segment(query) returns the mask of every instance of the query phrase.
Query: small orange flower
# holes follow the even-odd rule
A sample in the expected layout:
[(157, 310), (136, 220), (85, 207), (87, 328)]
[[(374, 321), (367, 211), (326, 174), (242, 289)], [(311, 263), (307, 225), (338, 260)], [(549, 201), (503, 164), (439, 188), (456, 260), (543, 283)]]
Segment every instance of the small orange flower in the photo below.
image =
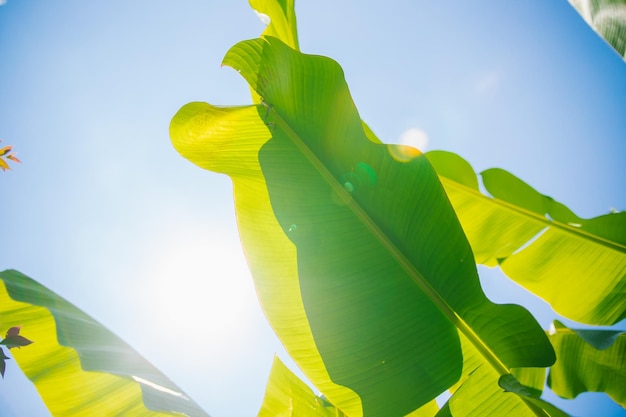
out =
[(0, 149), (0, 169), (3, 171), (9, 170), (11, 169), (6, 160), (6, 159), (10, 160), (14, 162), (21, 163), (21, 161), (16, 157), (15, 153), (11, 153), (12, 147), (13, 146), (6, 146), (1, 148)]

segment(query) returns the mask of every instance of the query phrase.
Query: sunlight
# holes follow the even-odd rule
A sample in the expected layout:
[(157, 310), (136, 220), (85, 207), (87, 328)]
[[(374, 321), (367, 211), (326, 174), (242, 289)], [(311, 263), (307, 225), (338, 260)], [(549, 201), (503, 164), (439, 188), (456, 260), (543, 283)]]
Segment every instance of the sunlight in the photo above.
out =
[(389, 149), (390, 154), (398, 161), (405, 162), (421, 154), (427, 148), (429, 140), (428, 135), (423, 130), (416, 128), (409, 128), (403, 132), (398, 140), (392, 143), (401, 146), (391, 146)]
[(183, 344), (188, 355), (186, 359), (193, 362), (199, 354), (228, 354), (226, 340), (238, 340), (244, 338), (249, 326), (256, 302), (252, 281), (238, 241), (225, 239), (219, 240), (221, 236), (217, 234), (211, 238), (200, 236), (176, 236), (152, 253), (152, 262), (149, 282), (142, 285), (147, 289), (141, 303), (142, 314), (148, 315), (152, 334), (169, 340), (175, 344)]
[(236, 326), (240, 321), (245, 305), (245, 298), (240, 291), (240, 287), (246, 284), (242, 278), (249, 273), (240, 267), (244, 262), (241, 255), (226, 246), (203, 244), (186, 244), (174, 251), (171, 255), (161, 259), (159, 271), (155, 281), (154, 294), (159, 300), (164, 321), (179, 330), (192, 331), (200, 328), (209, 333), (221, 333)]
[(399, 144), (410, 146), (418, 149), (423, 152), (425, 151), (428, 145), (429, 139), (427, 134), (423, 130), (416, 128), (410, 128), (405, 131), (401, 135)]

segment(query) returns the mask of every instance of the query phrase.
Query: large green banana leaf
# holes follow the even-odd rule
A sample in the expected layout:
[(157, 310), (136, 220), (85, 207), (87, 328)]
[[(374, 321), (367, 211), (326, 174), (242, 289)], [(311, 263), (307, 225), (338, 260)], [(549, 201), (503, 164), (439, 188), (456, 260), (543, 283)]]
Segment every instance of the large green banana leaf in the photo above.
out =
[(608, 43), (609, 43), (622, 58), (626, 60), (626, 0), (568, 0), (570, 4), (574, 7), (591, 28)]
[(471, 166), (457, 154), (441, 151), (431, 151), (427, 156), (437, 171), (471, 244), (477, 262), (490, 266), (500, 265), (503, 272), (516, 282), (548, 302), (559, 314), (576, 321), (589, 324), (610, 325), (626, 317), (626, 212), (613, 213), (590, 219), (581, 219), (565, 206), (538, 192), (511, 174), (501, 169), (491, 169), (481, 173), (483, 184), (493, 198), (480, 193), (477, 177)]
[(4, 327), (23, 326), (23, 333), (35, 342), (21, 349), (11, 349), (13, 357), (27, 377), (33, 382), (44, 402), (53, 416), (168, 416), (181, 415), (209, 417), (204, 411), (173, 383), (129, 346), (90, 317), (56, 294), (21, 273), (12, 270), (0, 271), (0, 321)]
[(237, 69), (264, 101), (263, 105), (219, 108), (203, 103), (190, 103), (174, 116), (169, 130), (174, 145), (181, 154), (200, 166), (232, 177), (241, 238), (262, 305), (274, 329), (303, 371), (331, 402), (348, 415), (407, 415), (459, 380), (463, 363), (458, 332), (463, 334), (500, 376), (517, 366), (548, 366), (555, 360), (549, 342), (530, 314), (519, 306), (490, 304), (480, 289), (472, 252), (436, 175), (426, 158), (418, 155), (405, 162), (397, 162), (391, 155), (407, 148), (372, 143), (365, 134), (339, 66), (331, 59), (301, 54), (272, 37), (239, 43), (228, 52), (223, 63)]
[[(587, 220), (578, 217), (566, 207), (548, 197), (542, 195), (505, 171), (495, 169), (482, 172), (484, 185), (496, 199), (490, 199), (479, 193), (476, 175), (470, 165), (459, 157), (451, 153), (437, 151), (426, 154), (434, 165), (461, 221), (478, 263), (494, 266), (500, 263), (503, 271), (516, 282), (548, 301), (557, 312), (570, 319), (589, 324), (610, 325), (626, 317), (626, 213), (615, 213)], [(292, 2), (272, 0), (252, 0), (252, 7), (269, 16), (271, 22), (263, 34), (275, 36), (297, 50), (296, 20)], [(597, 16), (598, 21), (622, 20), (622, 28), (626, 9), (626, 2), (622, 0), (592, 2), (570, 0), (584, 16)], [(614, 32), (613, 41), (623, 45), (626, 34)], [(366, 135), (374, 142), (381, 142), (367, 126), (363, 125)], [(529, 242), (545, 231), (537, 241), (520, 251)]]

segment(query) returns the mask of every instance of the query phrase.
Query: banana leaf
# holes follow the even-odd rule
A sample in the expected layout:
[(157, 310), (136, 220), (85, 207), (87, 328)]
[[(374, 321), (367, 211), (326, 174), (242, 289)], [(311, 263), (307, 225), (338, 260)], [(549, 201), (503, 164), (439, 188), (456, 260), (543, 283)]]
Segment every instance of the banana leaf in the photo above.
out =
[[(518, 283), (550, 303), (559, 314), (579, 322), (596, 325), (611, 325), (626, 317), (626, 213), (613, 213), (587, 220), (579, 218), (568, 208), (548, 197), (542, 195), (504, 170), (494, 169), (481, 173), (486, 188), (496, 199), (489, 199), (478, 192), (478, 181), (472, 167), (458, 155), (435, 150), (426, 154), (438, 173), (469, 239), (477, 262), (489, 266), (500, 265), (503, 271)], [(262, 34), (274, 36), (298, 50), (296, 23), (293, 2), (270, 0), (251, 0), (252, 7), (268, 16), (271, 22)], [(625, 0), (592, 2), (585, 0), (569, 0), (585, 16), (592, 15), (607, 21), (619, 19), (620, 14), (611, 12), (617, 9), (626, 10)], [(369, 127), (362, 122), (366, 135), (372, 142), (381, 143)], [(614, 41), (623, 44), (626, 37), (623, 31), (613, 37)], [(534, 245), (524, 246), (539, 236)]]
[(271, 36), (279, 39), (295, 50), (299, 50), (299, 45), (297, 31), (297, 23), (295, 11), (295, 0), (249, 0), (250, 5), (267, 25), (266, 29), (262, 33), (263, 36)]
[[(465, 361), (461, 381), (450, 389), (452, 395), (436, 416), (441, 417), (462, 417), (505, 416), (528, 417), (549, 415), (554, 417), (566, 415), (562, 411), (550, 404), (538, 398), (541, 391), (528, 391), (510, 374), (501, 376), (492, 368), (481, 354), (465, 337), (461, 338)], [(531, 370), (539, 369), (544, 371), (544, 381), (545, 379), (545, 369), (539, 368), (522, 368)]]
[[(472, 252), (439, 180), (427, 159), (411, 148), (371, 143), (366, 136), (339, 66), (328, 58), (301, 54), (273, 37), (237, 43), (228, 53), (223, 63), (238, 70), (263, 101), (258, 105), (222, 108), (203, 103), (186, 104), (172, 119), (170, 133), (173, 144), (182, 155), (203, 168), (227, 174), (233, 180), (236, 209), (241, 238), (261, 303), (275, 332), (306, 375), (331, 402), (348, 415), (407, 415), (432, 399), (460, 379), (463, 362), (459, 338), (460, 331), (501, 376), (516, 366), (549, 366), (555, 359), (549, 342), (531, 315), (520, 306), (491, 304), (481, 291)], [(409, 154), (407, 162), (398, 162), (392, 155)]]
[[(622, 331), (587, 329), (570, 329), (556, 320), (548, 336), (558, 353), (558, 362), (550, 368), (549, 384), (554, 392), (564, 398), (575, 398), (580, 392), (605, 392), (619, 404), (626, 408), (623, 387), (626, 383), (626, 370), (623, 359), (623, 353), (626, 349), (626, 334)], [(550, 416), (565, 416), (564, 412), (540, 399), (545, 383), (547, 369), (539, 368), (514, 369), (513, 375), (501, 377), (489, 367), (472, 346), (462, 338), (465, 359), (462, 381), (453, 389), (454, 394), (439, 412), (434, 400), (410, 415), (410, 417), (454, 416), (458, 417), (491, 415), (495, 409), (503, 415), (536, 416), (527, 402), (547, 411)], [(331, 406), (314, 393), (276, 358), (268, 384), (268, 388), (260, 416), (282, 415), (280, 411), (290, 409), (301, 411), (291, 415), (324, 415)], [(325, 404), (326, 408), (307, 414), (294, 404)], [(339, 409), (328, 415), (341, 415)], [(501, 390), (492, 383), (497, 380)], [(312, 405), (309, 410), (319, 410)], [(523, 386), (517, 379), (523, 381)]]
[(562, 323), (554, 321), (554, 330), (550, 335), (550, 339), (558, 355), (558, 360), (550, 369), (548, 377), (548, 385), (559, 396), (570, 399), (583, 392), (605, 392), (617, 403), (626, 409), (626, 361), (625, 357), (626, 347), (626, 333), (617, 331), (607, 330), (570, 329)]
[(266, 387), (265, 397), (257, 417), (268, 417), (283, 416), (287, 417), (296, 416), (319, 417), (339, 417), (345, 415), (322, 397), (315, 395), (311, 389), (282, 363), (278, 357), (275, 357)]
[(626, 350), (626, 332), (603, 329), (570, 329), (559, 321), (555, 321), (549, 333), (549, 338), (557, 353), (557, 361), (549, 370), (538, 368), (530, 368), (514, 369), (512, 373), (520, 382), (536, 396), (540, 395), (544, 388), (546, 380), (546, 371), (548, 371), (547, 383), (554, 393), (563, 398), (571, 399), (584, 392), (605, 392), (618, 404), (626, 409), (626, 395), (624, 391), (626, 384), (626, 362), (623, 357)]
[[(279, 358), (275, 357), (267, 384), (266, 393), (258, 417), (294, 416), (321, 417), (344, 417), (345, 415), (322, 396), (314, 394), (311, 388), (286, 367)], [(406, 417), (433, 417), (439, 409), (437, 402), (433, 400)]]
[(618, 53), (626, 61), (626, 0), (568, 0), (571, 5), (575, 8), (588, 25)]
[(209, 417), (206, 413), (178, 387), (127, 344), (83, 312), (59, 296), (30, 278), (14, 270), (0, 271), (0, 321), (4, 327), (23, 326), (22, 332), (35, 342), (23, 348), (11, 350), (13, 357), (27, 377), (32, 381), (44, 402), (53, 416), (111, 416), (118, 415), (141, 416), (190, 416)]
[(513, 175), (501, 169), (490, 169), (480, 173), (484, 186), (493, 198), (480, 193), (477, 177), (471, 166), (457, 154), (441, 151), (431, 151), (426, 154), (438, 173), (471, 244), (477, 262), (489, 266), (499, 265), (504, 273), (513, 280), (549, 303), (555, 311), (565, 317), (582, 323), (598, 325), (611, 325), (626, 317), (626, 212), (612, 213), (590, 219), (582, 219), (562, 204), (541, 194)]

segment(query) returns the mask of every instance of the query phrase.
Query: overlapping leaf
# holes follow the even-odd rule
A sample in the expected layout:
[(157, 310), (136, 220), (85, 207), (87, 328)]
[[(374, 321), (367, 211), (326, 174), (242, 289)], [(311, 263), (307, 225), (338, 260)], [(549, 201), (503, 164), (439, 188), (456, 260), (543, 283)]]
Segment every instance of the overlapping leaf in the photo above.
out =
[(558, 360), (550, 369), (548, 384), (555, 393), (565, 398), (573, 398), (583, 392), (605, 392), (622, 407), (626, 408), (626, 355), (626, 333), (607, 330), (573, 330), (558, 322), (554, 323), (555, 330), (549, 337), (558, 355)]
[(510, 278), (550, 303), (554, 310), (565, 317), (588, 324), (610, 325), (626, 317), (626, 212), (613, 213), (587, 220), (579, 218), (565, 206), (538, 192), (508, 172), (498, 169), (491, 169), (481, 173), (484, 186), (493, 198), (488, 197), (479, 192), (476, 174), (467, 162), (455, 154), (441, 151), (427, 152), (428, 159), (433, 163), (469, 239), (477, 262), (490, 266), (499, 265)]
[(265, 396), (258, 417), (273, 417), (277, 416), (292, 417), (302, 416), (313, 417), (344, 417), (343, 413), (321, 397), (314, 394), (310, 388), (292, 372), (276, 357), (275, 357), (266, 388)]
[(367, 139), (338, 65), (330, 59), (300, 54), (272, 37), (239, 43), (230, 50), (223, 62), (239, 70), (266, 105), (221, 109), (197, 102), (184, 107), (173, 119), (170, 132), (175, 147), (196, 164), (230, 175), (234, 182), (236, 206), (243, 243), (263, 306), (274, 329), (306, 374), (330, 400), (349, 415), (405, 415), (433, 398), (459, 379), (462, 363), (457, 331), (461, 330), (501, 374), (513, 366), (545, 366), (555, 359), (546, 339), (530, 315), (520, 307), (491, 305), (480, 290), (471, 251), (433, 169), (422, 155), (402, 164), (393, 159), (390, 146), (373, 143)]
[(206, 413), (174, 384), (129, 346), (81, 311), (51, 291), (17, 271), (7, 270), (0, 273), (0, 314), (4, 325), (24, 325), (28, 330), (28, 336), (36, 342), (24, 349), (12, 349), (12, 354), (22, 370), (33, 383), (53, 416), (100, 415), (164, 416), (181, 415), (208, 417)]
[[(315, 394), (307, 385), (285, 366), (279, 358), (275, 357), (267, 385), (264, 399), (258, 417), (273, 417), (277, 416), (294, 417), (304, 416), (309, 417), (344, 417), (345, 415), (342, 411), (336, 408), (323, 397)], [(439, 409), (437, 403), (433, 400), (421, 408), (411, 413), (406, 417), (433, 417)]]
[[(626, 383), (626, 365), (623, 354), (626, 350), (626, 333), (618, 331), (586, 329), (573, 330), (556, 321), (549, 337), (557, 352), (558, 361), (550, 370), (549, 384), (553, 391), (564, 398), (573, 398), (582, 392), (606, 392), (619, 404), (626, 407), (623, 387)], [(519, 416), (537, 416), (532, 408), (544, 410), (552, 417), (567, 415), (555, 407), (539, 399), (544, 387), (547, 370), (539, 368), (516, 369), (514, 374), (524, 382), (522, 386), (511, 374), (501, 378), (484, 360), (466, 339), (462, 338), (465, 362), (462, 379), (452, 397), (438, 413), (436, 405), (431, 403), (418, 414), (410, 414), (416, 416), (433, 417), (436, 413), (438, 417), (450, 416), (459, 417), (496, 415)], [(293, 395), (292, 385), (307, 387), (288, 371), (283, 371), (287, 377), (276, 378), (273, 371), (270, 382), (274, 396), (272, 400), (284, 404), (288, 403)], [(311, 399), (317, 398), (309, 390), (305, 389)]]
[(573, 6), (592, 29), (608, 43), (609, 43), (622, 58), (626, 60), (626, 0), (569, 0), (569, 3)]
[(262, 33), (263, 36), (271, 36), (279, 39), (295, 50), (299, 50), (299, 45), (297, 33), (297, 24), (295, 10), (294, 6), (295, 0), (249, 0), (250, 5), (267, 25), (266, 29)]
[[(605, 392), (617, 403), (626, 409), (626, 396), (623, 388), (626, 384), (626, 361), (624, 355), (626, 351), (626, 332), (601, 329), (571, 329), (556, 320), (549, 334), (549, 338), (557, 353), (557, 362), (548, 370), (548, 385), (558, 395), (564, 398), (571, 399), (584, 392)], [(530, 368), (514, 369), (513, 374), (528, 388), (538, 395), (543, 391), (546, 378), (546, 369)]]
[[(453, 395), (439, 412), (436, 417), (467, 417), (504, 416), (526, 417), (545, 416), (562, 417), (563, 413), (550, 404), (546, 403), (519, 389), (512, 390), (510, 381), (515, 381), (515, 377), (509, 374), (501, 376), (493, 369), (479, 352), (466, 338), (461, 337), (464, 359), (463, 377), (458, 384), (451, 389)], [(501, 381), (509, 381), (509, 384), (503, 385)], [(538, 369), (536, 368), (523, 368), (527, 369)]]
[(511, 373), (500, 377), (499, 380), (499, 385), (504, 389), (506, 393), (513, 393), (531, 409), (535, 411), (540, 411), (550, 417), (569, 417), (569, 415), (553, 405), (534, 395), (533, 391), (529, 390), (518, 381)]

